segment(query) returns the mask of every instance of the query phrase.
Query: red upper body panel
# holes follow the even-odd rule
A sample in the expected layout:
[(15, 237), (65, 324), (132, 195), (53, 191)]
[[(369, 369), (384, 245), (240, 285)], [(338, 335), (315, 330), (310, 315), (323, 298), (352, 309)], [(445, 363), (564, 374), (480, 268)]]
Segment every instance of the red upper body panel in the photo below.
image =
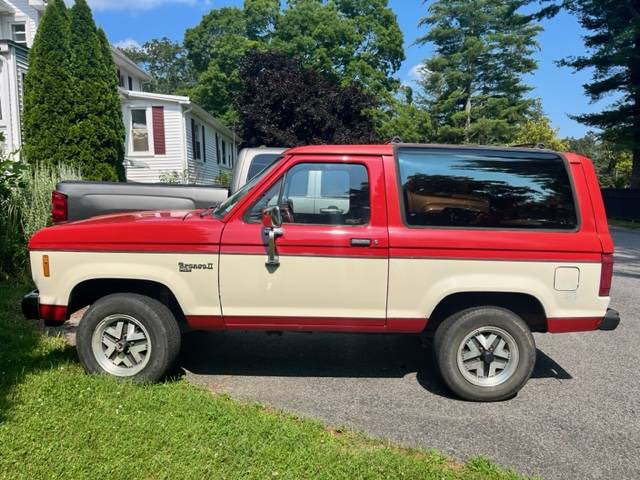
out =
[(41, 230), (32, 237), (29, 243), (30, 250), (118, 251), (149, 251), (164, 252), (177, 251), (218, 252), (223, 223), (208, 215), (201, 217), (198, 212), (174, 211), (158, 211), (156, 212), (134, 212), (101, 216), (81, 221), (58, 225)]
[(573, 154), (566, 154), (578, 204), (580, 227), (576, 232), (439, 228), (406, 228), (401, 213), (394, 145), (341, 146), (310, 146), (294, 148), (286, 152), (286, 157), (264, 178), (220, 221), (209, 214), (202, 216), (197, 212), (138, 212), (97, 217), (92, 219), (50, 227), (35, 233), (29, 244), (30, 250), (123, 251), (167, 251), (217, 252), (225, 227), (225, 244), (222, 250), (231, 252), (248, 248), (259, 252), (262, 241), (260, 225), (246, 225), (242, 217), (249, 206), (293, 165), (302, 161), (360, 162), (367, 165), (371, 181), (372, 223), (356, 230), (352, 227), (322, 227), (311, 225), (297, 225), (288, 227), (288, 235), (278, 240), (282, 254), (356, 254), (348, 245), (352, 237), (364, 237), (373, 239), (377, 248), (357, 251), (357, 255), (403, 257), (480, 258), (543, 261), (600, 261), (600, 255), (614, 252), (594, 167), (587, 158)]

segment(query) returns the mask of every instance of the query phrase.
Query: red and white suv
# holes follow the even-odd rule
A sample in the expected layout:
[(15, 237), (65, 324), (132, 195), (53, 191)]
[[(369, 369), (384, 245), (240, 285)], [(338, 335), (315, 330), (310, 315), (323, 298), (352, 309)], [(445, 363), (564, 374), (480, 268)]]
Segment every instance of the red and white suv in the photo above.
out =
[(84, 306), (91, 305), (80, 322), (76, 346), (86, 371), (147, 380), (159, 380), (179, 354), (181, 326), (204, 330), (326, 331), (424, 334), (433, 337), (436, 361), (447, 385), (462, 398), (484, 401), (508, 398), (524, 386), (533, 370), (536, 354), (533, 332), (553, 333), (616, 329), (620, 316), (609, 308), (613, 245), (594, 168), (588, 159), (574, 154), (527, 149), (413, 145), (376, 145), (368, 146), (315, 146), (292, 149), (216, 209), (184, 212), (159, 211), (112, 215), (46, 228), (35, 234), (30, 243), (33, 277), (39, 291), (24, 298), (25, 314), (59, 325)]

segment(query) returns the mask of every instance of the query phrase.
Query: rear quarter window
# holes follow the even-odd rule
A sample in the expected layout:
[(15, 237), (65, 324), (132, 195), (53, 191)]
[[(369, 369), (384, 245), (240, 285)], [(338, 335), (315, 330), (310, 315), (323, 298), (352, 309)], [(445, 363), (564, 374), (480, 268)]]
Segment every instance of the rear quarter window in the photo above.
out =
[(564, 160), (557, 154), (542, 152), (525, 152), (471, 149), (399, 148), (397, 154), (404, 219), (409, 227), (451, 227), (521, 229), (575, 230), (578, 223), (571, 184)]

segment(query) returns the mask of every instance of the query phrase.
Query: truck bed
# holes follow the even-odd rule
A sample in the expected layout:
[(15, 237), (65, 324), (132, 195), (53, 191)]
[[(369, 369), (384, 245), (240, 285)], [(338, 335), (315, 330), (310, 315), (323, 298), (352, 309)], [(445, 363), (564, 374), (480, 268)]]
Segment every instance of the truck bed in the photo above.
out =
[(228, 188), (221, 186), (203, 186), (167, 184), (119, 183), (75, 181), (64, 181), (57, 184), (56, 191), (67, 197), (67, 221), (74, 221), (111, 213), (148, 210), (187, 210), (203, 208), (218, 205), (228, 197)]

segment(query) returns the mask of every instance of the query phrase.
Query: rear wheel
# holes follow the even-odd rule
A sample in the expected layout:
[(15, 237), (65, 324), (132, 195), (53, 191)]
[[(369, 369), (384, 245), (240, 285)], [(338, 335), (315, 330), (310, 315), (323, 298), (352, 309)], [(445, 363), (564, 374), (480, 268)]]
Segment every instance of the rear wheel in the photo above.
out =
[(81, 362), (87, 372), (107, 374), (120, 378), (128, 378), (138, 381), (157, 381), (163, 377), (176, 359), (180, 348), (180, 330), (172, 313), (165, 305), (151, 298), (135, 294), (114, 294), (99, 299), (86, 312), (79, 325), (77, 337), (77, 350)]
[(515, 313), (499, 307), (477, 307), (463, 311), (451, 316), (438, 327), (434, 340), (434, 348), (438, 367), (444, 381), (452, 391), (463, 399), (475, 401), (498, 401), (513, 397), (526, 383), (530, 377), (535, 364), (536, 351), (534, 339), (526, 323)]

